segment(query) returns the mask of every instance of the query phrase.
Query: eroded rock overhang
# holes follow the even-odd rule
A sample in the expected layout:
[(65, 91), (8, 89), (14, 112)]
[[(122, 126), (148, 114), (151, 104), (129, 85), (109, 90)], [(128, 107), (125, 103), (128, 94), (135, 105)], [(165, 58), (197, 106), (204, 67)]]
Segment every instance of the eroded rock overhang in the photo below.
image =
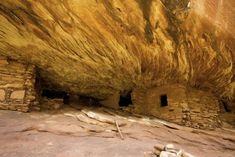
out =
[[(135, 88), (147, 88), (176, 83), (213, 93), (215, 96), (229, 100), (233, 100), (234, 48), (234, 21), (233, 1), (207, 1), (203, 3), (199, 0), (188, 1), (152, 0), (147, 1), (141, 0), (113, 0), (109, 1), (101, 0), (79, 0), (69, 0), (65, 1), (55, 0), (40, 0), (34, 1), (6, 0), (0, 2), (0, 54), (35, 65), (39, 68), (41, 77), (57, 87), (70, 92), (100, 98), (105, 98), (118, 91), (124, 93)], [(216, 16), (211, 10), (216, 10)]]

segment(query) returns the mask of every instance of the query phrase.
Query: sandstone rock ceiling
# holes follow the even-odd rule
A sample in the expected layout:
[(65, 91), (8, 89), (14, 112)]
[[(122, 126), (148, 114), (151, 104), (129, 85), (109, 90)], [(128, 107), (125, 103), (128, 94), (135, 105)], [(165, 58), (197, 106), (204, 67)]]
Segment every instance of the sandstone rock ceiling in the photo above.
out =
[(0, 54), (19, 60), (34, 64), (39, 68), (40, 74), (44, 80), (54, 84), (59, 88), (80, 94), (103, 98), (117, 91), (124, 93), (136, 87), (147, 88), (172, 83), (180, 83), (187, 86), (209, 91), (220, 97), (224, 96), (232, 98), (233, 94), (234, 54), (235, 1), (231, 0), (195, 0), (191, 1), (187, 0), (176, 1), (170, 0), (0, 0)]

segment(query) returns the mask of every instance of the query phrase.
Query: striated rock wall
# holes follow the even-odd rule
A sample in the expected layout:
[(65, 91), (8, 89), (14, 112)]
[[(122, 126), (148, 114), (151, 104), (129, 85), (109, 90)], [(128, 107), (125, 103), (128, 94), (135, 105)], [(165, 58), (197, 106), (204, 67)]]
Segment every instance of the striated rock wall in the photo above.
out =
[(213, 24), (220, 28), (222, 30), (234, 36), (235, 34), (234, 25), (235, 27), (235, 16), (234, 11), (235, 1), (231, 0), (206, 0), (208, 1), (202, 0), (192, 0), (192, 8), (197, 14), (198, 15), (207, 19)]
[(19, 63), (15, 61), (2, 57), (0, 57), (0, 109), (15, 110), (19, 111), (26, 112), (33, 108), (35, 106), (37, 106), (36, 94), (35, 89), (35, 79), (36, 75), (35, 70), (35, 66), (26, 64)]
[[(31, 63), (39, 67), (39, 73), (48, 83), (47, 87), (59, 88), (69, 92), (103, 99), (109, 97), (115, 93), (125, 94), (135, 88), (149, 88), (177, 83), (187, 87), (203, 90), (208, 93), (213, 93), (217, 99), (225, 98), (231, 101), (234, 97), (233, 86), (230, 85), (234, 80), (234, 39), (233, 34), (234, 22), (234, 2), (230, 0), (226, 1), (212, 0), (205, 1), (201, 0), (183, 0), (179, 1), (165, 0), (151, 0), (147, 1), (141, 0), (63, 0), (5, 0), (0, 2), (0, 54), (19, 60)], [(218, 13), (215, 17), (213, 10)]]

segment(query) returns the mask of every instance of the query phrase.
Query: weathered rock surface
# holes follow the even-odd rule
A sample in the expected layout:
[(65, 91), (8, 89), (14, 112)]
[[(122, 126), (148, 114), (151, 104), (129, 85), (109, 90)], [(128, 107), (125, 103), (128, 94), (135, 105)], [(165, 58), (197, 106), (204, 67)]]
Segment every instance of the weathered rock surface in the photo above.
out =
[(178, 83), (195, 88), (198, 88), (212, 92), (217, 96), (233, 99), (233, 95), (234, 55), (234, 9), (235, 5), (234, 1), (212, 0), (207, 1), (199, 0), (190, 1), (186, 0), (179, 1), (161, 0), (112, 0), (108, 1), (102, 0), (61, 0), (5, 0), (0, 2), (0, 54), (16, 59), (25, 61), (36, 65), (40, 70), (40, 75), (51, 84), (68, 91), (91, 96), (103, 98), (118, 91), (125, 92), (137, 87), (145, 88), (172, 83)]
[[(184, 149), (184, 151), (198, 157), (234, 157), (235, 153), (235, 134), (234, 130), (229, 130), (219, 129), (215, 131), (205, 131), (183, 127), (155, 119), (150, 119), (146, 117), (140, 117), (138, 118), (122, 112), (119, 113), (100, 108), (84, 108), (80, 111), (71, 109), (47, 112), (38, 112), (24, 113), (9, 111), (0, 111), (0, 157), (24, 157), (28, 156), (41, 157), (49, 157), (53, 156), (60, 157), (108, 157), (112, 156), (119, 157), (150, 157), (147, 155), (153, 153), (154, 147), (156, 145), (164, 146), (170, 143), (174, 145), (176, 149)], [(125, 140), (121, 140), (114, 122), (118, 121), (120, 129)], [(172, 151), (168, 147), (167, 151)], [(96, 116), (87, 116), (91, 114)]]

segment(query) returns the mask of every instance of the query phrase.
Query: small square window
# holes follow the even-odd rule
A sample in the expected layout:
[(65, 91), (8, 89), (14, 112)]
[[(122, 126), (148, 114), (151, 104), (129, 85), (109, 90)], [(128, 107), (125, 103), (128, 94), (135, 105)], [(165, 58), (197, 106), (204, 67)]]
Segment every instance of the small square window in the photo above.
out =
[(161, 107), (169, 106), (168, 105), (167, 95), (165, 94), (163, 95), (161, 95), (160, 98)]
[(126, 93), (128, 94), (124, 96), (120, 96), (119, 105), (121, 107), (127, 107), (132, 104), (131, 93), (130, 91), (129, 93)]

